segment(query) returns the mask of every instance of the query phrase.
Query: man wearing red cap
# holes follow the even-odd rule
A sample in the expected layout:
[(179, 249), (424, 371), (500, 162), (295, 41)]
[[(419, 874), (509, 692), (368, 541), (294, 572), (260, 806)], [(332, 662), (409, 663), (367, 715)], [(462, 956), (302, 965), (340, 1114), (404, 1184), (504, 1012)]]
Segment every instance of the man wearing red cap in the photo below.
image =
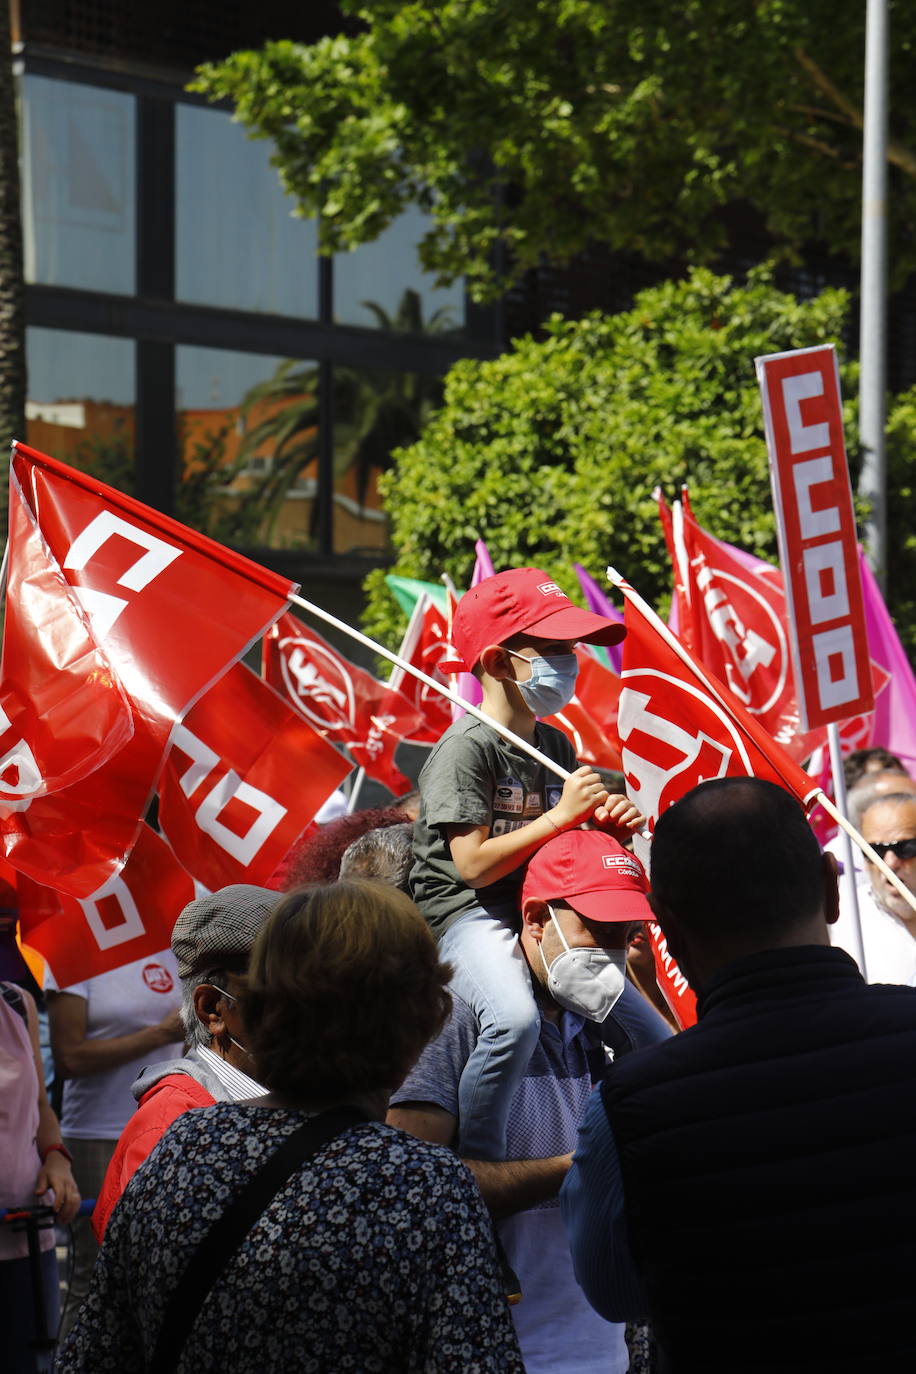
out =
[(482, 684), (482, 712), (526, 740), (573, 775), (564, 783), (486, 724), (469, 715), (452, 724), (432, 752), (419, 777), (421, 806), (414, 837), (415, 863), (410, 875), (411, 893), (441, 943), (442, 957), (454, 964), (454, 989), (474, 1012), (479, 1032), (462, 1076), (459, 1099), (466, 1143), (476, 1159), (505, 1159), (508, 1107), (539, 1036), (539, 1019), (525, 965), (517, 949), (518, 896), (524, 864), (550, 840), (592, 818), (623, 839), (643, 821), (626, 797), (610, 797), (594, 769), (578, 766), (567, 737), (538, 718), (559, 712), (574, 694), (577, 668), (574, 646), (579, 641), (610, 646), (625, 634), (621, 625), (574, 605), (543, 571), (529, 568), (506, 571), (483, 580), (460, 600), (451, 630), (457, 668), (473, 671)]
[(602, 831), (573, 829), (546, 842), (529, 861), (522, 889), (519, 961), (538, 1008), (538, 1036), (511, 1100), (507, 1133), (508, 1160), (480, 1161), (468, 1147), (458, 1086), (480, 1035), (479, 1018), (452, 985), (453, 1014), (392, 1098), (389, 1122), (429, 1141), (454, 1145), (471, 1168), (497, 1222), (500, 1239), (524, 1296), (513, 1311), (527, 1374), (625, 1374), (629, 1362), (622, 1325), (604, 1321), (590, 1307), (573, 1274), (571, 1256), (559, 1212), (557, 1194), (570, 1165), (579, 1122), (592, 1089), (611, 1058), (667, 1038), (671, 1030), (625, 979), (626, 946), (632, 922), (650, 919), (645, 876), (638, 861)]

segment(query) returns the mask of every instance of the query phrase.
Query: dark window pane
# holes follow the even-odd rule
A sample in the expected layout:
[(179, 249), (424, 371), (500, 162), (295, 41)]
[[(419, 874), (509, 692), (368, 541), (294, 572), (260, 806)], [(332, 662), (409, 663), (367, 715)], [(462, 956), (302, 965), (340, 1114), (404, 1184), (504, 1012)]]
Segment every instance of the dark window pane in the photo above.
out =
[(318, 370), (316, 364), (221, 350), (180, 347), (175, 351), (181, 480), (176, 504), (178, 518), (218, 539), (238, 545), (311, 550), (316, 544), (318, 457)]
[(23, 223), (26, 280), (129, 295), (135, 291), (135, 99), (130, 95), (75, 83), (28, 75), (22, 81)]
[(176, 121), (176, 294), (181, 301), (313, 318), (317, 315), (317, 237), (314, 222), (293, 217), (294, 201), (282, 192), (277, 172), (269, 163), (270, 144), (251, 141), (227, 113), (179, 104)]
[(336, 255), (334, 261), (334, 318), (339, 323), (358, 325), (369, 328), (407, 329), (412, 332), (463, 333), (465, 326), (464, 286), (460, 281), (447, 288), (435, 288), (432, 277), (421, 271), (416, 249), (428, 226), (429, 220), (419, 209), (411, 208), (374, 242), (364, 245), (350, 253)]
[(378, 490), (378, 477), (390, 466), (392, 451), (416, 441), (432, 409), (441, 399), (442, 379), (414, 374), (336, 367), (334, 373), (334, 452), (333, 545), (335, 553), (357, 553), (376, 554), (387, 549), (388, 525)]
[(28, 443), (39, 450), (90, 473), (122, 491), (132, 492), (134, 484), (135, 387), (135, 343), (94, 334), (32, 328), (27, 330), (28, 398), (26, 409)]

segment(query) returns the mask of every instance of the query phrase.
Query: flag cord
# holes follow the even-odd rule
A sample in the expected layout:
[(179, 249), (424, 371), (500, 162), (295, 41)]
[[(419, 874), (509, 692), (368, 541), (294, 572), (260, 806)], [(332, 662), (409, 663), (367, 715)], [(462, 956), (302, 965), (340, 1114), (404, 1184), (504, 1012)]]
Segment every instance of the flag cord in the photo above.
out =
[[(626, 580), (613, 567), (607, 567), (607, 578), (620, 592), (638, 608), (665, 642), (690, 669), (704, 685), (716, 702), (735, 720), (729, 704), (721, 695), (693, 658), (689, 655), (672, 632)], [(805, 797), (805, 803), (819, 802), (822, 807), (850, 837), (860, 850), (888, 879), (912, 909), (916, 912), (916, 895), (909, 891), (895, 872), (882, 860), (821, 789), (812, 784), (812, 792)]]
[(548, 771), (565, 780), (571, 776), (570, 772), (534, 746), (463, 698), (456, 692), (444, 686), (409, 662), (316, 605), (298, 595), (290, 595), (289, 601), (319, 618), (417, 679), (497, 732), (503, 738), (543, 765)]

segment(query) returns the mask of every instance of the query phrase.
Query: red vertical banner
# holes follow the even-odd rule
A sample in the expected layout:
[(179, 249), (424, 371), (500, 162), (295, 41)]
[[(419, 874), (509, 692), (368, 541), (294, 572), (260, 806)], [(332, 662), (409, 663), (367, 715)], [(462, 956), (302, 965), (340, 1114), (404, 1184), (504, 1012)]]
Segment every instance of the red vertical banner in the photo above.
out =
[(832, 344), (757, 358), (756, 365), (762, 396), (776, 518), (788, 609), (799, 711), (803, 730), (812, 730), (874, 709), (853, 505), (843, 431), (838, 368)]

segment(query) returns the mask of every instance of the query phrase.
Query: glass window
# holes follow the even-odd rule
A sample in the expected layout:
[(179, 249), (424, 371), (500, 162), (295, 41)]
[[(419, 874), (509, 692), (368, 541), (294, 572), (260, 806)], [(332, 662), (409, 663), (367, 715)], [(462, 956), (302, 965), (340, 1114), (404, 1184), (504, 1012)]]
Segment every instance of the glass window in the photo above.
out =
[(283, 193), (276, 169), (270, 165), (271, 144), (248, 139), (243, 129), (225, 112), (178, 104), (176, 116), (176, 293), (179, 300), (237, 309), (279, 313), (315, 319), (317, 315), (317, 236), (314, 222), (293, 217), (294, 200)]
[(434, 406), (441, 402), (442, 380), (438, 377), (341, 367), (334, 369), (334, 455), (333, 544), (335, 553), (378, 554), (388, 546), (388, 524), (378, 491), (378, 477), (390, 466), (392, 451), (416, 441)]
[(28, 398), (26, 407), (27, 443), (39, 450), (92, 474), (120, 490), (131, 493), (134, 485), (135, 387), (135, 345), (132, 341), (87, 333), (31, 328), (27, 329)]
[(28, 75), (22, 82), (23, 218), (26, 281), (124, 294), (135, 292), (135, 101), (132, 96), (81, 84)]
[(318, 463), (318, 368), (314, 363), (220, 350), (181, 346), (176, 351), (177, 409), (181, 478), (176, 507), (178, 518), (220, 540), (242, 546), (264, 546), (286, 549), (310, 549), (316, 546)]
[(435, 288), (432, 278), (421, 270), (417, 255), (417, 245), (428, 227), (429, 217), (413, 206), (395, 221), (378, 239), (347, 254), (336, 255), (334, 261), (334, 317), (337, 323), (357, 325), (369, 328), (408, 329), (412, 332), (461, 333), (465, 327), (464, 286), (460, 281), (447, 288)]

